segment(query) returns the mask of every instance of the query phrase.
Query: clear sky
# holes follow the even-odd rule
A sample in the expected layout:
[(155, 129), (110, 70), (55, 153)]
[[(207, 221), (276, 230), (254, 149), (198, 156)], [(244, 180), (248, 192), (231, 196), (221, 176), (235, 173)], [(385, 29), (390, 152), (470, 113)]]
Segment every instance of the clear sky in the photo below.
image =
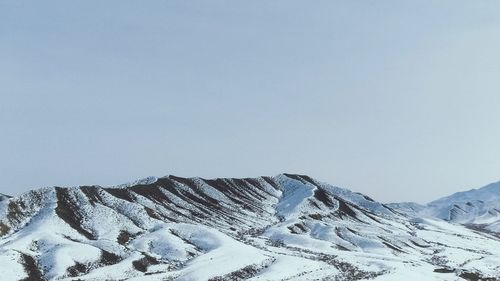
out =
[(500, 1), (461, 1), (350, 0), (342, 1), (88, 1), (9, 1), (0, 1), (0, 192), (15, 195), (33, 188), (56, 185), (67, 186), (86, 184), (113, 185), (152, 175), (168, 175), (215, 177), (240, 177), (277, 174), (282, 172), (303, 173), (327, 182), (362, 192), (384, 202), (397, 201), (426, 202), (457, 191), (478, 187), (500, 179)]

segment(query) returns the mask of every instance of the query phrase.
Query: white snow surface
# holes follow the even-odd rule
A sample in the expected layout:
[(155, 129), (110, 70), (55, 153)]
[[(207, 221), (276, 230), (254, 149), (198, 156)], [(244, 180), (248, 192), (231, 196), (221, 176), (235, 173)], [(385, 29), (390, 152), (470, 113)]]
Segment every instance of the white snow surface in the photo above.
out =
[(477, 229), (482, 229), (500, 235), (500, 182), (493, 183), (481, 188), (462, 192), (458, 192), (449, 196), (438, 199), (427, 204), (424, 208), (416, 211), (418, 216), (433, 217), (456, 223), (467, 225)]
[[(408, 204), (386, 206), (364, 195), (316, 181), (306, 176), (283, 174), (278, 176), (247, 179), (214, 179), (169, 177), (156, 178), (112, 188), (95, 186), (68, 188), (46, 188), (28, 192), (18, 197), (6, 199), (0, 211), (0, 280), (77, 280), (341, 280), (458, 280), (465, 273), (487, 278), (500, 279), (500, 239), (494, 235), (437, 218), (418, 216), (420, 206)], [(495, 231), (499, 226), (493, 215), (477, 214), (475, 221), (487, 224)], [(488, 188), (487, 192), (496, 192), (496, 188)], [(472, 199), (463, 193), (460, 198)]]

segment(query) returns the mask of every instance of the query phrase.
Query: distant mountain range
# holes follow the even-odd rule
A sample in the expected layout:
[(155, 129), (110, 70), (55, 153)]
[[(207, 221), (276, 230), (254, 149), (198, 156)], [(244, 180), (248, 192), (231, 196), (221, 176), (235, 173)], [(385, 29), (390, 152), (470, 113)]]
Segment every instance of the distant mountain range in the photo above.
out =
[(500, 183), (492, 184), (480, 189), (457, 193), (424, 205), (413, 203), (382, 204), (365, 195), (317, 181), (305, 175), (281, 174), (273, 177), (201, 179), (171, 176), (146, 179), (115, 187), (83, 186), (70, 188), (56, 187), (33, 190), (16, 197), (0, 195), (0, 280), (369, 280), (500, 280), (500, 241), (499, 237)]
[(478, 189), (474, 189), (466, 192), (459, 192), (432, 202), (427, 205), (424, 213), (446, 220), (459, 223), (493, 232), (500, 233), (500, 181)]

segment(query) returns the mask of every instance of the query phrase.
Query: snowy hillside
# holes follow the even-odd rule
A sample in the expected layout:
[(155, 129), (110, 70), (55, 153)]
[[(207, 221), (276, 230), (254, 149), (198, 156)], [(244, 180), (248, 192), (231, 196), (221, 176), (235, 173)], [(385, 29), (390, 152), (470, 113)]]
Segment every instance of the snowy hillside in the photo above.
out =
[[(286, 280), (456, 280), (460, 278), (468, 280), (498, 280), (500, 276), (500, 241), (497, 237), (438, 219), (412, 217), (393, 206), (383, 205), (364, 195), (316, 181), (308, 176), (282, 174), (278, 176), (240, 179), (211, 179), (174, 177), (152, 178), (110, 188), (87, 186), (71, 188), (54, 187), (31, 191), (14, 198), (6, 198), (0, 205), (0, 280)], [(419, 206), (405, 205), (411, 209)]]
[(4, 194), (0, 193), (0, 202), (1, 202), (10, 198), (11, 197)]
[(478, 189), (456, 193), (429, 203), (421, 214), (437, 217), (446, 220), (467, 225), (476, 228), (499, 233), (500, 235), (500, 181)]

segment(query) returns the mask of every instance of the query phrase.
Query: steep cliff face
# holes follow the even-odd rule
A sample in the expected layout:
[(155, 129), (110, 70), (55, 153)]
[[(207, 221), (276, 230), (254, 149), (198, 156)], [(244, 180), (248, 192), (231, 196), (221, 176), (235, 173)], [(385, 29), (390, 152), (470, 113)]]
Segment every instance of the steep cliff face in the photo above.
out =
[(500, 241), (492, 236), (439, 220), (410, 216), (396, 208), (379, 203), (364, 195), (317, 181), (307, 176), (286, 174), (280, 176), (238, 179), (218, 179), (184, 178), (173, 176), (148, 179), (116, 187), (85, 186), (70, 188), (57, 187), (34, 190), (14, 198), (5, 198), (0, 204), (0, 274), (3, 280), (121, 280), (131, 278), (142, 280), (349, 280), (403, 278), (409, 274), (434, 279), (452, 279), (463, 274), (471, 274), (485, 278), (497, 278), (500, 270)]

